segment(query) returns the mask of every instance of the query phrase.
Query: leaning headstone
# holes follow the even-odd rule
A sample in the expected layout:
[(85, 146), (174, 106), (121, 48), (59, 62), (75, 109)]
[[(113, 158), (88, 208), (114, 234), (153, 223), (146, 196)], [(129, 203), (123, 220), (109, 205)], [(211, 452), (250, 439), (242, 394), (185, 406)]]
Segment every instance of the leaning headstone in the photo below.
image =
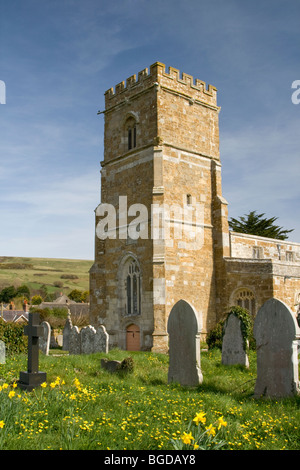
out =
[(28, 365), (27, 372), (21, 371), (19, 376), (19, 380), (17, 383), (20, 388), (27, 391), (31, 391), (35, 388), (39, 386), (46, 381), (46, 372), (39, 372), (39, 339), (43, 334), (43, 328), (40, 324), (39, 313), (29, 313), (29, 323), (24, 329), (24, 334), (28, 336)]
[(39, 337), (39, 348), (43, 354), (47, 355), (49, 354), (50, 343), (51, 331), (51, 327), (49, 323), (45, 321), (44, 320), (41, 324), (41, 325), (43, 328), (43, 332), (42, 336)]
[(102, 358), (101, 361), (101, 367), (105, 369), (110, 372), (115, 372), (120, 370), (121, 368), (121, 361), (113, 360), (109, 360), (105, 358)]
[(5, 364), (5, 352), (6, 354), (5, 344), (1, 339), (0, 342), (0, 364)]
[(258, 312), (254, 324), (254, 336), (256, 341), (257, 355), (257, 378), (254, 393), (254, 397), (265, 397), (276, 398), (292, 396), (299, 392), (297, 342), (300, 337), (300, 332), (295, 317), (287, 306), (282, 302), (274, 298), (265, 302)]
[(80, 354), (81, 354), (81, 338), (79, 329), (77, 326), (73, 326), (73, 327), (70, 332), (69, 337), (69, 354), (75, 354), (73, 355)]
[(80, 333), (81, 339), (81, 353), (84, 354), (91, 354), (94, 352), (94, 348), (95, 338), (96, 331), (94, 327), (90, 325), (87, 326), (81, 329)]
[(96, 329), (94, 341), (94, 351), (92, 352), (101, 352), (108, 353), (109, 345), (109, 336), (104, 326), (102, 325)]
[(197, 315), (193, 307), (184, 300), (179, 300), (173, 307), (169, 315), (167, 329), (169, 336), (169, 361), (168, 382), (177, 382), (184, 386), (196, 386), (202, 383), (203, 379), (200, 366), (200, 333), (201, 329)]
[(69, 349), (69, 341), (70, 333), (72, 329), (73, 325), (72, 324), (70, 310), (63, 330), (63, 342), (62, 349), (68, 351)]
[(241, 320), (232, 312), (227, 318), (224, 325), (224, 334), (222, 344), (222, 364), (227, 365), (242, 365), (248, 368), (249, 366), (249, 361), (248, 356), (246, 352), (244, 341), (242, 334), (241, 325)]

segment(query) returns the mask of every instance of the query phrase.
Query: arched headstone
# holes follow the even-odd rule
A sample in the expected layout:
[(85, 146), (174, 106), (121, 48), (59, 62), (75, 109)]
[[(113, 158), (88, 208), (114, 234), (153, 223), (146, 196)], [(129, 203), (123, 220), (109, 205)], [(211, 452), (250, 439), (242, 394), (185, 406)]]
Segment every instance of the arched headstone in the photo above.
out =
[(298, 370), (297, 341), (300, 337), (299, 330), (295, 317), (287, 306), (282, 302), (274, 298), (265, 302), (258, 312), (254, 324), (254, 336), (256, 341), (257, 355), (257, 377), (254, 394), (255, 397), (286, 397), (294, 395), (299, 392)]
[(39, 348), (43, 354), (47, 355), (49, 354), (50, 343), (51, 333), (51, 327), (49, 323), (45, 321), (44, 320), (41, 324), (41, 325), (43, 328), (43, 332), (42, 336), (39, 337)]
[(241, 324), (241, 320), (233, 313), (231, 313), (226, 320), (224, 327), (224, 334), (222, 344), (222, 364), (227, 365), (242, 365), (248, 368), (249, 364), (248, 356), (245, 349), (244, 340), (242, 335)]
[(168, 382), (177, 382), (184, 386), (196, 386), (202, 383), (203, 379), (200, 363), (200, 327), (197, 315), (193, 307), (184, 300), (179, 300), (173, 307), (169, 315), (167, 329), (169, 336), (169, 363)]

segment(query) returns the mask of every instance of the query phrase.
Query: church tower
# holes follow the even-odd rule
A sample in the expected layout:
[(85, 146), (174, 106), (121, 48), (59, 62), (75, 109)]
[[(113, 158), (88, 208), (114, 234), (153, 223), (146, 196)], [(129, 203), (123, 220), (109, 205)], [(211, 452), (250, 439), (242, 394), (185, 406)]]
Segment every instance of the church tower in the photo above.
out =
[(90, 272), (90, 322), (95, 325), (104, 324), (109, 334), (110, 347), (133, 350), (150, 350), (164, 352), (168, 351), (167, 321), (169, 313), (176, 302), (183, 299), (193, 305), (199, 316), (203, 335), (215, 325), (220, 309), (224, 271), (223, 258), (229, 254), (227, 204), (221, 194), (221, 168), (219, 156), (219, 134), (217, 96), (216, 88), (190, 76), (171, 67), (166, 71), (164, 64), (157, 62), (147, 69), (108, 90), (105, 94), (105, 105), (104, 158), (101, 164), (101, 203), (96, 209), (95, 261)]

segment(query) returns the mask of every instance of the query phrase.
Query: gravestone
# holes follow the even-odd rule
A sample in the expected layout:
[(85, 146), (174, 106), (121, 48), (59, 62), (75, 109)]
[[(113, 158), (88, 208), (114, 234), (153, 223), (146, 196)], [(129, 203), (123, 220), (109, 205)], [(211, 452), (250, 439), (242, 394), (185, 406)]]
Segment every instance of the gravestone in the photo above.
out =
[(79, 328), (77, 326), (73, 326), (70, 332), (69, 337), (69, 354), (75, 354), (73, 355), (80, 354), (81, 354), (81, 340)]
[(40, 319), (38, 313), (29, 313), (29, 323), (24, 329), (24, 334), (28, 336), (28, 363), (27, 372), (21, 371), (19, 376), (19, 380), (17, 383), (20, 388), (27, 391), (30, 391), (39, 386), (46, 381), (46, 372), (39, 372), (39, 339), (43, 334), (44, 329), (40, 324)]
[(107, 353), (109, 346), (109, 336), (104, 326), (99, 326), (96, 330), (93, 326), (89, 325), (79, 330), (77, 326), (73, 326), (68, 334), (68, 346), (69, 354), (91, 354), (99, 352), (103, 352)]
[(68, 351), (69, 349), (69, 339), (70, 333), (73, 327), (71, 317), (70, 310), (68, 311), (68, 315), (63, 331), (63, 342), (62, 349)]
[(102, 325), (97, 328), (95, 335), (94, 342), (94, 352), (101, 352), (108, 353), (109, 345), (109, 336), (104, 326)]
[(297, 341), (300, 337), (300, 332), (297, 324), (296, 319), (288, 307), (282, 302), (274, 298), (265, 302), (259, 310), (255, 319), (253, 332), (256, 341), (257, 355), (257, 378), (254, 393), (254, 397), (265, 397), (276, 398), (292, 396), (299, 392), (298, 370)]
[(45, 355), (49, 355), (50, 342), (51, 332), (51, 327), (49, 323), (45, 321), (44, 320), (41, 324), (41, 325), (43, 328), (43, 332), (42, 336), (39, 337), (39, 348)]
[(90, 325), (87, 326), (81, 329), (80, 333), (81, 343), (81, 353), (84, 354), (92, 354), (94, 351), (94, 347), (95, 337), (96, 331), (94, 327)]
[(200, 366), (200, 327), (196, 312), (190, 304), (183, 300), (179, 300), (173, 307), (169, 315), (167, 329), (169, 336), (169, 361), (168, 382), (177, 382), (184, 386), (196, 386), (202, 383), (203, 379)]
[(5, 344), (1, 339), (0, 342), (0, 364), (5, 364), (5, 355), (6, 351)]
[(222, 364), (227, 365), (242, 365), (248, 368), (249, 364), (248, 356), (246, 352), (241, 327), (241, 320), (232, 312), (227, 318), (224, 325), (224, 334), (222, 344)]

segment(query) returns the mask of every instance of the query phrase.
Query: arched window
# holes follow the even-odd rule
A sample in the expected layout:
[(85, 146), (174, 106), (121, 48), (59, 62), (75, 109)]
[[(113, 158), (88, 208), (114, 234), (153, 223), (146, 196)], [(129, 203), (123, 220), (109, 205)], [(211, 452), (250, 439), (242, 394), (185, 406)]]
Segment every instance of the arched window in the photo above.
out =
[(242, 288), (237, 291), (236, 292), (234, 296), (234, 304), (248, 310), (250, 314), (254, 316), (256, 312), (255, 309), (256, 308), (255, 303), (255, 298), (254, 294), (251, 290), (246, 288)]
[(137, 135), (136, 122), (134, 118), (133, 117), (129, 117), (126, 121), (125, 126), (125, 137), (127, 144), (127, 150), (130, 150), (136, 147), (137, 143)]
[(127, 265), (127, 269), (125, 285), (126, 291), (126, 315), (141, 315), (141, 285), (140, 270), (138, 265), (135, 260), (131, 260)]

